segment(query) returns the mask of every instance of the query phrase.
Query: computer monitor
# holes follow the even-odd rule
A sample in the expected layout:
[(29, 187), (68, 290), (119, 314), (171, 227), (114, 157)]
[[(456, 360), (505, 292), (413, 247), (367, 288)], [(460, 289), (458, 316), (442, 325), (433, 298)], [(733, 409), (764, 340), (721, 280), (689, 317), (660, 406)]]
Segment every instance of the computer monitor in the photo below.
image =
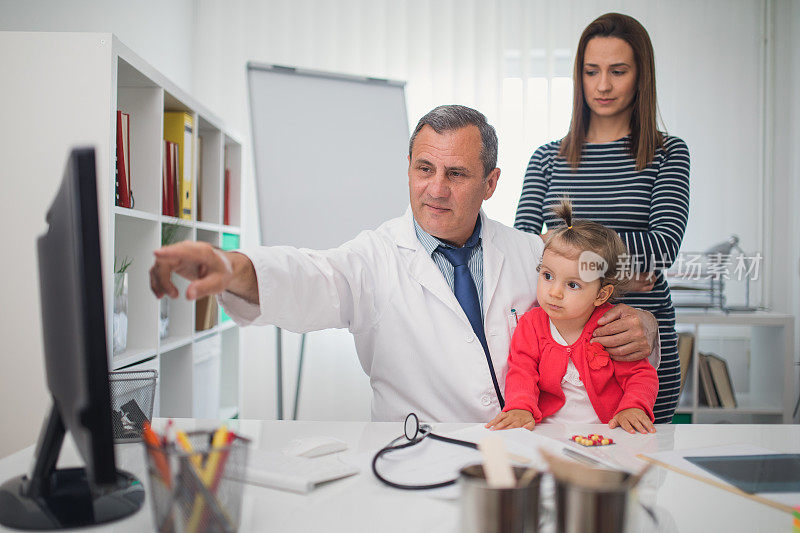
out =
[[(108, 359), (102, 279), (95, 155), (94, 148), (72, 150), (58, 192), (47, 214), (48, 231), (38, 239), (40, 293), (46, 376), (53, 404), (41, 431), (36, 449), (36, 459), (31, 473), (7, 480), (0, 488), (0, 525), (22, 529), (51, 529), (80, 527), (112, 521), (137, 512), (144, 500), (144, 488), (133, 475), (116, 470), (112, 429), (112, 418), (108, 378)], [(70, 432), (84, 462), (85, 468), (55, 469), (66, 431)]]

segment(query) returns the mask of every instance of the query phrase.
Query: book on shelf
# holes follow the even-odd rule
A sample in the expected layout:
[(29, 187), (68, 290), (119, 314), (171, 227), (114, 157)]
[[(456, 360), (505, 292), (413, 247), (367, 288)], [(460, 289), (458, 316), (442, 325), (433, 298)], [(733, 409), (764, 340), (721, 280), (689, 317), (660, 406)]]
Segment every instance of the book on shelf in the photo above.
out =
[(226, 146), (224, 150), (223, 163), (224, 168), (223, 181), (223, 225), (230, 225), (230, 189), (231, 173), (229, 164), (228, 147)]
[(195, 331), (205, 331), (215, 326), (217, 318), (217, 304), (215, 296), (207, 296), (197, 300), (196, 305), (196, 318)]
[(122, 207), (133, 208), (130, 169), (130, 115), (119, 110), (117, 111), (116, 132), (116, 205)]
[(177, 143), (170, 143), (171, 147), (170, 171), (171, 175), (170, 181), (171, 193), (170, 200), (171, 198), (171, 216), (178, 217), (179, 213), (179, 172), (180, 148)]
[[(238, 249), (240, 246), (240, 237), (238, 234), (226, 233), (222, 233), (221, 249), (226, 251)], [(218, 305), (219, 321), (221, 323), (231, 320), (231, 318), (227, 315), (222, 307)]]
[(720, 407), (719, 400), (711, 373), (708, 361), (708, 354), (702, 352), (698, 352), (698, 365), (700, 386), (699, 389), (699, 405), (711, 407)]
[(196, 218), (198, 221), (203, 220), (203, 196), (202, 192), (203, 190), (202, 186), (203, 178), (203, 138), (198, 135), (196, 146), (198, 167), (196, 179)]
[(225, 168), (224, 175), (224, 189), (223, 218), (223, 224), (227, 226), (230, 225), (230, 169)]
[(169, 141), (164, 141), (164, 178), (163, 189), (164, 201), (162, 209), (162, 214), (173, 217), (178, 217), (178, 169), (179, 149), (177, 144)]
[(686, 332), (683, 332), (678, 334), (678, 352), (679, 356), (681, 377), (679, 393), (683, 391), (690, 369), (694, 346), (694, 334)]
[(168, 192), (168, 181), (169, 177), (168, 168), (167, 141), (162, 141), (162, 159), (161, 157), (162, 164), (162, 215), (169, 215)]
[(726, 360), (712, 353), (707, 353), (706, 356), (709, 369), (719, 401), (720, 406), (724, 408), (736, 408), (737, 404), (728, 367)]
[(240, 239), (238, 234), (228, 233), (223, 233), (222, 236), (221, 249), (227, 251), (238, 249), (240, 246)]
[(193, 115), (186, 112), (164, 112), (164, 139), (176, 143), (178, 148), (178, 189), (178, 207), (177, 216), (183, 219), (192, 220), (192, 194), (193, 162)]

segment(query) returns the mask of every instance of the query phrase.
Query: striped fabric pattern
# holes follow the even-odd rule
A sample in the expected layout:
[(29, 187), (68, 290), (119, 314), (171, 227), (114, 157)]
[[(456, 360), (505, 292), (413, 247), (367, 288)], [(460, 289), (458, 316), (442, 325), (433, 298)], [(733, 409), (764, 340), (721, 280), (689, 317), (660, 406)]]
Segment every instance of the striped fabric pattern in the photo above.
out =
[[(439, 245), (450, 248), (454, 247), (425, 232), (414, 219), (414, 226), (417, 238), (425, 250), (432, 258), (442, 273), (452, 292), (454, 289), (454, 267), (445, 257), (442, 253), (436, 250)], [(482, 242), (480, 239), (478, 243), (474, 248), (467, 265), (477, 289), (481, 311), (481, 315), (485, 317), (483, 302), (483, 265)]]
[(656, 422), (670, 422), (678, 399), (680, 376), (675, 327), (675, 315), (668, 286), (662, 273), (676, 258), (686, 227), (689, 205), (689, 153), (686, 144), (678, 137), (664, 136), (664, 146), (658, 149), (652, 162), (642, 171), (635, 170), (635, 161), (629, 154), (629, 137), (606, 143), (587, 143), (583, 149), (580, 167), (574, 169), (558, 155), (560, 140), (542, 146), (534, 153), (527, 168), (514, 226), (524, 231), (540, 233), (545, 222), (550, 229), (563, 224), (551, 211), (564, 195), (571, 200), (575, 217), (593, 220), (617, 231), (629, 250), (623, 269), (628, 273), (655, 271), (655, 286), (650, 292), (625, 294), (619, 301), (652, 312), (658, 321), (661, 346), (661, 364), (658, 370), (660, 387), (654, 411)]

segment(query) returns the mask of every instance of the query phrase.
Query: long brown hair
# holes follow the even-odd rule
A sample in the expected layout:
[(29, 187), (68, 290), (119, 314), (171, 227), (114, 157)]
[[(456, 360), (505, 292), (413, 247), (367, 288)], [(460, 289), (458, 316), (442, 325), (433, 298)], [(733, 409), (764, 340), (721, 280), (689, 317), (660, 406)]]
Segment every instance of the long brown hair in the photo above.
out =
[(632, 47), (637, 71), (637, 88), (631, 118), (630, 156), (636, 159), (636, 170), (642, 170), (653, 160), (656, 149), (663, 145), (663, 137), (657, 127), (656, 85), (653, 48), (647, 31), (637, 20), (629, 16), (617, 13), (608, 13), (599, 17), (587, 26), (580, 37), (574, 65), (574, 93), (572, 117), (569, 132), (562, 141), (559, 154), (567, 160), (574, 169), (578, 167), (590, 120), (590, 109), (586, 103), (583, 88), (583, 66), (586, 46), (593, 37), (616, 37), (622, 39)]

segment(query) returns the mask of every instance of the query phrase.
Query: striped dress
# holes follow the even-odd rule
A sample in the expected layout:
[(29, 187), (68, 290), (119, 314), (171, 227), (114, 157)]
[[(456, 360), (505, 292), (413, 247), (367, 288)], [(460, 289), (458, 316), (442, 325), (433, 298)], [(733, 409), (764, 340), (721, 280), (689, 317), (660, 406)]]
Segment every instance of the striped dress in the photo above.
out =
[(687, 223), (689, 203), (689, 154), (686, 144), (680, 138), (664, 135), (664, 146), (656, 150), (654, 160), (642, 171), (635, 170), (635, 160), (629, 154), (629, 136), (609, 143), (586, 143), (582, 151), (580, 167), (573, 170), (564, 158), (558, 156), (560, 141), (551, 142), (538, 148), (529, 162), (516, 215), (515, 227), (524, 231), (540, 233), (545, 222), (551, 229), (563, 223), (551, 211), (564, 195), (571, 200), (575, 217), (597, 221), (618, 232), (628, 249), (629, 257), (622, 262), (626, 274), (655, 271), (655, 286), (650, 292), (629, 293), (618, 300), (623, 303), (652, 312), (658, 321), (661, 347), (661, 363), (659, 369), (659, 391), (654, 410), (655, 419), (658, 423), (671, 421), (678, 399), (680, 384), (680, 373), (675, 326), (675, 315), (668, 286), (662, 273), (676, 258)]

